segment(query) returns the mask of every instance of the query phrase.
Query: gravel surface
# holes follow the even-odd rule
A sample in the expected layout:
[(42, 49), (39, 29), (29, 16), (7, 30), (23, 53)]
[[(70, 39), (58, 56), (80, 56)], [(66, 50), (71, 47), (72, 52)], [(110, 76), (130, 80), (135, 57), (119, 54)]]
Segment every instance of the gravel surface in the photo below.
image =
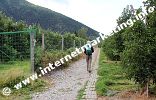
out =
[[(90, 75), (87, 71), (86, 64), (86, 60), (84, 59), (82, 59), (78, 61), (70, 65), (70, 66), (65, 69), (54, 71), (52, 72), (50, 76), (47, 76), (52, 79), (53, 85), (52, 87), (45, 91), (40, 93), (36, 93), (32, 95), (32, 99), (35, 100), (75, 100), (79, 90), (84, 87), (85, 83), (89, 80)], [(100, 50), (96, 49), (94, 54), (93, 55), (93, 62), (94, 64), (96, 60), (99, 60), (95, 58), (97, 57), (98, 51)], [(96, 65), (95, 63), (94, 65)]]

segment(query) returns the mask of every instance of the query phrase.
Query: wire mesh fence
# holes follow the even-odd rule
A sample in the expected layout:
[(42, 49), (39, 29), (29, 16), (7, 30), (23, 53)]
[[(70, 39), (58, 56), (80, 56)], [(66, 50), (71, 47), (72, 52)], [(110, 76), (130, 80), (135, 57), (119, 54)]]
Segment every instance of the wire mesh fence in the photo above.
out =
[[(79, 48), (84, 45), (85, 45), (86, 41), (86, 39), (81, 38), (75, 35), (76, 34), (69, 33), (65, 33), (61, 35), (61, 34), (55, 32), (51, 32), (39, 31), (36, 37), (37, 37), (36, 39), (37, 43), (36, 41), (35, 52), (35, 71), (38, 71), (40, 67), (43, 67), (48, 66), (49, 63), (52, 63), (56, 61), (57, 60), (58, 60), (66, 55), (67, 55), (74, 51), (76, 49), (74, 48)], [(68, 66), (69, 63), (64, 64), (66, 65), (62, 65), (64, 66)], [(80, 56), (74, 59), (73, 60), (79, 59)]]
[[(44, 48), (45, 51), (59, 51), (61, 50), (66, 52), (66, 50), (73, 48), (80, 47), (84, 45), (86, 41), (86, 40), (83, 39), (75, 36), (75, 35), (69, 33), (64, 35), (53, 33), (54, 32), (48, 33), (48, 32), (43, 35), (44, 34), (39, 34), (38, 38), (37, 36), (37, 41), (34, 40), (36, 39), (36, 37), (34, 33), (36, 32), (26, 31), (19, 31), (17, 32), (1, 32), (0, 35), (0, 65), (15, 62), (15, 63), (18, 62), (18, 66), (22, 66), (22, 63), (25, 62), (29, 63), (27, 67), (30, 67), (32, 72), (34, 72), (35, 69), (34, 68), (36, 62), (35, 62), (38, 57), (35, 57), (37, 53), (41, 54), (42, 52), (43, 51), (38, 52), (38, 47), (43, 48)], [(36, 42), (36, 46), (35, 43), (35, 42)]]
[(30, 59), (30, 38), (28, 33), (8, 33), (10, 34), (4, 33), (0, 33), (0, 62), (3, 63), (10, 61), (17, 61), (17, 60), (21, 61), (26, 59)]
[(63, 35), (58, 34), (54, 33), (46, 33), (42, 34), (42, 40), (41, 37), (39, 41), (40, 45), (42, 42), (42, 49), (43, 47), (46, 51), (53, 50), (65, 50), (63, 51), (70, 49), (70, 48), (74, 48), (78, 47), (76, 48), (83, 46), (86, 42), (86, 40), (75, 36), (74, 34), (68, 33), (67, 33)]
[[(34, 53), (32, 49), (32, 46), (34, 46), (34, 41), (31, 39), (34, 38), (34, 35), (32, 33), (31, 35), (29, 31), (20, 31), (16, 32), (0, 32), (0, 66), (4, 66), (12, 64), (15, 67), (20, 67), (28, 65), (27, 66), (27, 67), (33, 70), (34, 69), (32, 69), (34, 65), (32, 60), (32, 55), (34, 55)], [(23, 63), (27, 65), (22, 65)], [(33, 37), (31, 36), (33, 35)]]

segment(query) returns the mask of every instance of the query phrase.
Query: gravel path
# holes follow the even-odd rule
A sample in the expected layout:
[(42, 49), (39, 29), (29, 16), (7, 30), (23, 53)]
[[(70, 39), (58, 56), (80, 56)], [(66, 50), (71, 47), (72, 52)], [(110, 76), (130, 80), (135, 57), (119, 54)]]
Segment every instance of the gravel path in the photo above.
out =
[(97, 100), (97, 95), (95, 89), (95, 84), (97, 80), (98, 76), (97, 75), (97, 71), (99, 62), (98, 58), (99, 60), (99, 49), (98, 52), (96, 52), (95, 56), (96, 54), (95, 59), (98, 59), (94, 61), (92, 65), (94, 66), (93, 69), (93, 71), (90, 75), (89, 79), (87, 83), (87, 87), (86, 85), (85, 90), (83, 97), (83, 100)]
[[(91, 75), (87, 72), (86, 64), (86, 60), (84, 59), (82, 59), (72, 64), (67, 68), (62, 70), (58, 70), (53, 72), (52, 73), (49, 77), (54, 81), (52, 81), (54, 85), (52, 87), (45, 91), (40, 93), (33, 94), (32, 99), (35, 100), (75, 100), (78, 92), (80, 89), (84, 87), (85, 83), (89, 80)], [(98, 60), (97, 57), (99, 50), (100, 49), (96, 49), (94, 54), (93, 55), (93, 68), (96, 62)], [(94, 67), (93, 69), (95, 69)]]

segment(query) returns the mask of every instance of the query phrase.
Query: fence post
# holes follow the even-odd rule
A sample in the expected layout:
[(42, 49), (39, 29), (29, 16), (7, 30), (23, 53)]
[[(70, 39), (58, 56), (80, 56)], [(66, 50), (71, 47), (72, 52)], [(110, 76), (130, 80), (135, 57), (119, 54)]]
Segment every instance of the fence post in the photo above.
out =
[(42, 33), (42, 46), (43, 52), (45, 48), (45, 44), (44, 33)]
[(62, 52), (64, 49), (64, 39), (63, 35), (61, 35), (62, 37)]
[(31, 72), (34, 73), (34, 51), (35, 41), (34, 36), (34, 32), (31, 32), (30, 35), (30, 50), (31, 54), (30, 52), (31, 56), (30, 54), (31, 60)]
[(81, 46), (81, 40), (80, 42), (80, 48)]
[(74, 42), (74, 49), (76, 47), (75, 44), (75, 39)]

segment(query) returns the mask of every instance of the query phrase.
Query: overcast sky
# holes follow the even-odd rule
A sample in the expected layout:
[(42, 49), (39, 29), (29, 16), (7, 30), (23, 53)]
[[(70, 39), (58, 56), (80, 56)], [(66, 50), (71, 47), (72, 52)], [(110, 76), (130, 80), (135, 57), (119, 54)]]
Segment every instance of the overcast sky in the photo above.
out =
[(141, 6), (143, 6), (142, 1), (143, 0), (26, 0), (34, 4), (42, 6), (48, 8), (52, 10), (60, 13), (72, 18), (100, 32), (107, 34), (109, 34), (113, 30), (116, 25), (116, 20), (121, 14), (121, 13), (123, 10), (127, 5), (132, 5), (135, 7), (133, 8), (138, 8)]

